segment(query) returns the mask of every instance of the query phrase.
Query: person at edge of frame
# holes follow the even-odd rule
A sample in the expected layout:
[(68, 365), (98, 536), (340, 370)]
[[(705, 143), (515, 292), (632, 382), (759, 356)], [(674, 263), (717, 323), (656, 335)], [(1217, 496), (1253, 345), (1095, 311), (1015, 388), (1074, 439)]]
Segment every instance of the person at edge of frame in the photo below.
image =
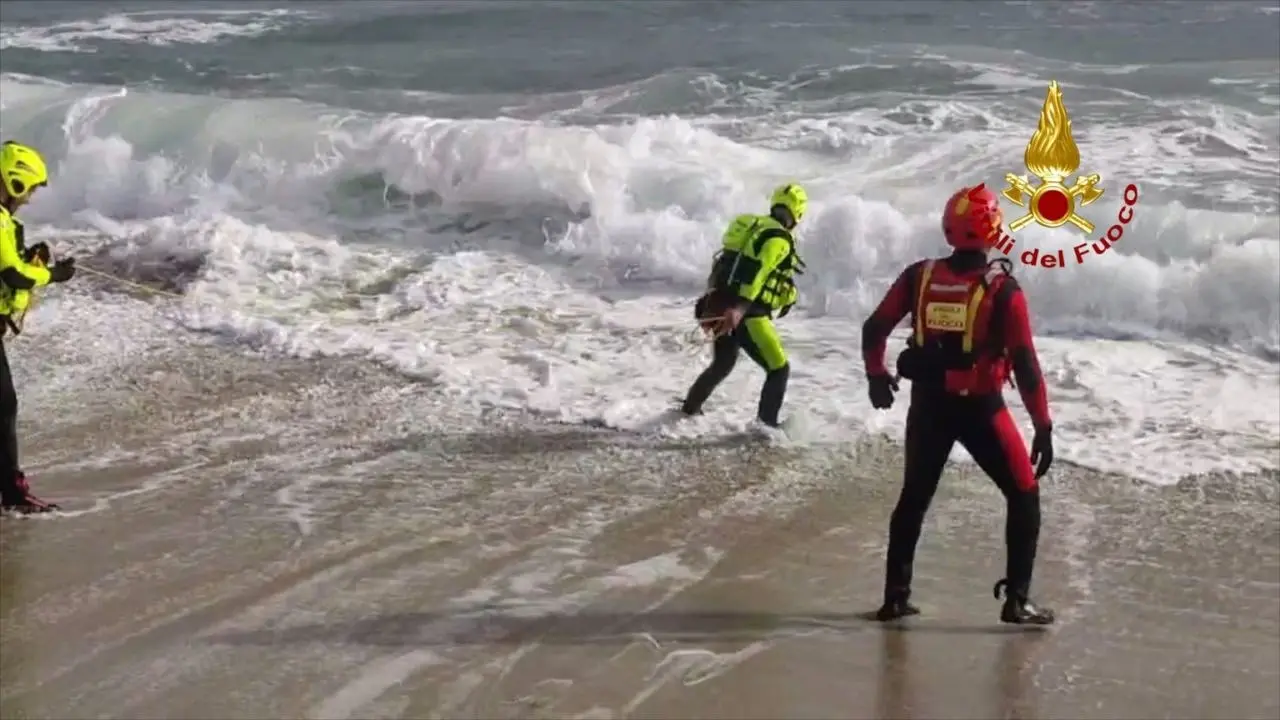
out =
[(20, 317), (30, 304), (32, 291), (51, 282), (60, 283), (70, 280), (75, 274), (74, 258), (62, 259), (50, 266), (50, 250), (43, 241), (29, 248), (25, 246), (24, 227), (15, 215), (48, 180), (47, 166), (39, 153), (30, 147), (10, 141), (0, 145), (0, 510), (21, 513), (41, 513), (56, 510), (58, 506), (40, 499), (31, 493), (27, 477), (20, 467), (17, 434), (18, 399), (7, 356), (5, 335), (11, 332), (16, 336), (20, 333), (20, 324), (13, 318)]

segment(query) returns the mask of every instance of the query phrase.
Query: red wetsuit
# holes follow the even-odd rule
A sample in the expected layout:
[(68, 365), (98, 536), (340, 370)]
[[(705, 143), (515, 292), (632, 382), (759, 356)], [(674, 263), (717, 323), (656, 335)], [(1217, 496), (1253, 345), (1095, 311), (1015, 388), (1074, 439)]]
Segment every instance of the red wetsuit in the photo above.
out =
[(909, 597), (915, 550), (925, 516), (952, 448), (958, 440), (1007, 497), (1007, 579), (1010, 592), (1026, 598), (1033, 570), (1040, 523), (1038, 485), (1025, 444), (1000, 392), (1011, 372), (1037, 430), (1048, 434), (1051, 426), (1045, 387), (1033, 342), (1025, 296), (1011, 276), (992, 272), (983, 253), (961, 252), (944, 259), (919, 261), (904, 270), (863, 326), (862, 349), (868, 378), (890, 376), (885, 364), (886, 341), (897, 324), (910, 314), (914, 330), (910, 348), (899, 360), (899, 371), (913, 382), (906, 428), (904, 485), (891, 521), (886, 578), (886, 596)]

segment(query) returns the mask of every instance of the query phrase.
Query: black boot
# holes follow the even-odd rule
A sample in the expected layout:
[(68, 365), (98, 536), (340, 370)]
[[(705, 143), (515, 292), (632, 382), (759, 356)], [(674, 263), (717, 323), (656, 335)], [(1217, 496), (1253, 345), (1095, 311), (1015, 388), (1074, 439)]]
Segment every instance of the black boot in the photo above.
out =
[(1041, 625), (1050, 625), (1054, 623), (1056, 618), (1053, 610), (1035, 605), (1027, 596), (1026, 591), (1015, 591), (1011, 589), (1007, 579), (1003, 579), (994, 584), (993, 593), (995, 598), (1000, 600), (1003, 590), (1004, 602), (1000, 617), (1001, 622), (1012, 624)]
[(875, 612), (875, 620), (882, 622), (887, 622), (920, 614), (920, 610), (909, 602), (910, 590), (905, 588), (886, 589), (883, 605)]

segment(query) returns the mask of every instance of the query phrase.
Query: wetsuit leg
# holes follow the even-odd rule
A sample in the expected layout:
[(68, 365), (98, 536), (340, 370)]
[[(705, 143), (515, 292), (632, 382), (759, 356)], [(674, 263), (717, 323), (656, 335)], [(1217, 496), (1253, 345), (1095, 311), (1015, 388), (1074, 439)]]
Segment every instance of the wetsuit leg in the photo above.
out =
[(1037, 484), (1026, 447), (1008, 408), (1002, 406), (992, 414), (991, 409), (975, 410), (969, 422), (962, 423), (961, 442), (978, 465), (997, 485), (1006, 498), (1007, 507), (1006, 530), (1007, 562), (1006, 576), (1010, 593), (1024, 598), (1028, 596), (1036, 556), (1041, 520), (1040, 501)]
[(718, 385), (728, 376), (735, 366), (739, 350), (738, 342), (730, 335), (721, 335), (714, 341), (713, 358), (711, 364), (702, 372), (689, 389), (682, 406), (682, 412), (688, 415), (694, 415), (700, 413), (703, 405)]
[(6, 499), (13, 497), (21, 498), (21, 494), (17, 487), (16, 482), (20, 468), (18, 461), (17, 424), (18, 401), (3, 341), (0, 337), (0, 491)]
[(886, 570), (886, 602), (896, 599), (904, 600), (910, 595), (914, 558), (924, 519), (938, 485), (946, 462), (957, 438), (955, 419), (946, 399), (922, 402), (920, 397), (913, 397), (908, 413), (906, 428), (903, 486), (890, 523)]
[(747, 317), (734, 332), (734, 337), (750, 358), (766, 371), (766, 376), (761, 392), (758, 408), (758, 417), (764, 424), (774, 427), (779, 426), (779, 413), (784, 400), (789, 378), (789, 362), (772, 320), (767, 316)]

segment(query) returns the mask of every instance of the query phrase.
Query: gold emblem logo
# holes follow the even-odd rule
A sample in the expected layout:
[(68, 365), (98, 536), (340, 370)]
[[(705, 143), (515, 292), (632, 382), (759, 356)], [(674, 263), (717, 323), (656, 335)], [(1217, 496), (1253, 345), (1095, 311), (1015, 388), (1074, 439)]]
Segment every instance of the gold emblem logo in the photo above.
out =
[(1034, 187), (1026, 176), (1006, 174), (1005, 179), (1008, 185), (1001, 195), (1018, 206), (1027, 209), (1027, 213), (1008, 224), (1009, 232), (1016, 232), (1034, 221), (1043, 227), (1054, 228), (1071, 223), (1087, 234), (1094, 230), (1094, 224), (1077, 214), (1076, 208), (1090, 205), (1105, 193), (1099, 186), (1102, 177), (1096, 173), (1078, 177), (1070, 187), (1063, 182), (1078, 170), (1080, 163), (1079, 150), (1072, 136), (1071, 124), (1058, 83), (1051, 81), (1036, 129), (1024, 153), (1024, 165), (1041, 183)]

